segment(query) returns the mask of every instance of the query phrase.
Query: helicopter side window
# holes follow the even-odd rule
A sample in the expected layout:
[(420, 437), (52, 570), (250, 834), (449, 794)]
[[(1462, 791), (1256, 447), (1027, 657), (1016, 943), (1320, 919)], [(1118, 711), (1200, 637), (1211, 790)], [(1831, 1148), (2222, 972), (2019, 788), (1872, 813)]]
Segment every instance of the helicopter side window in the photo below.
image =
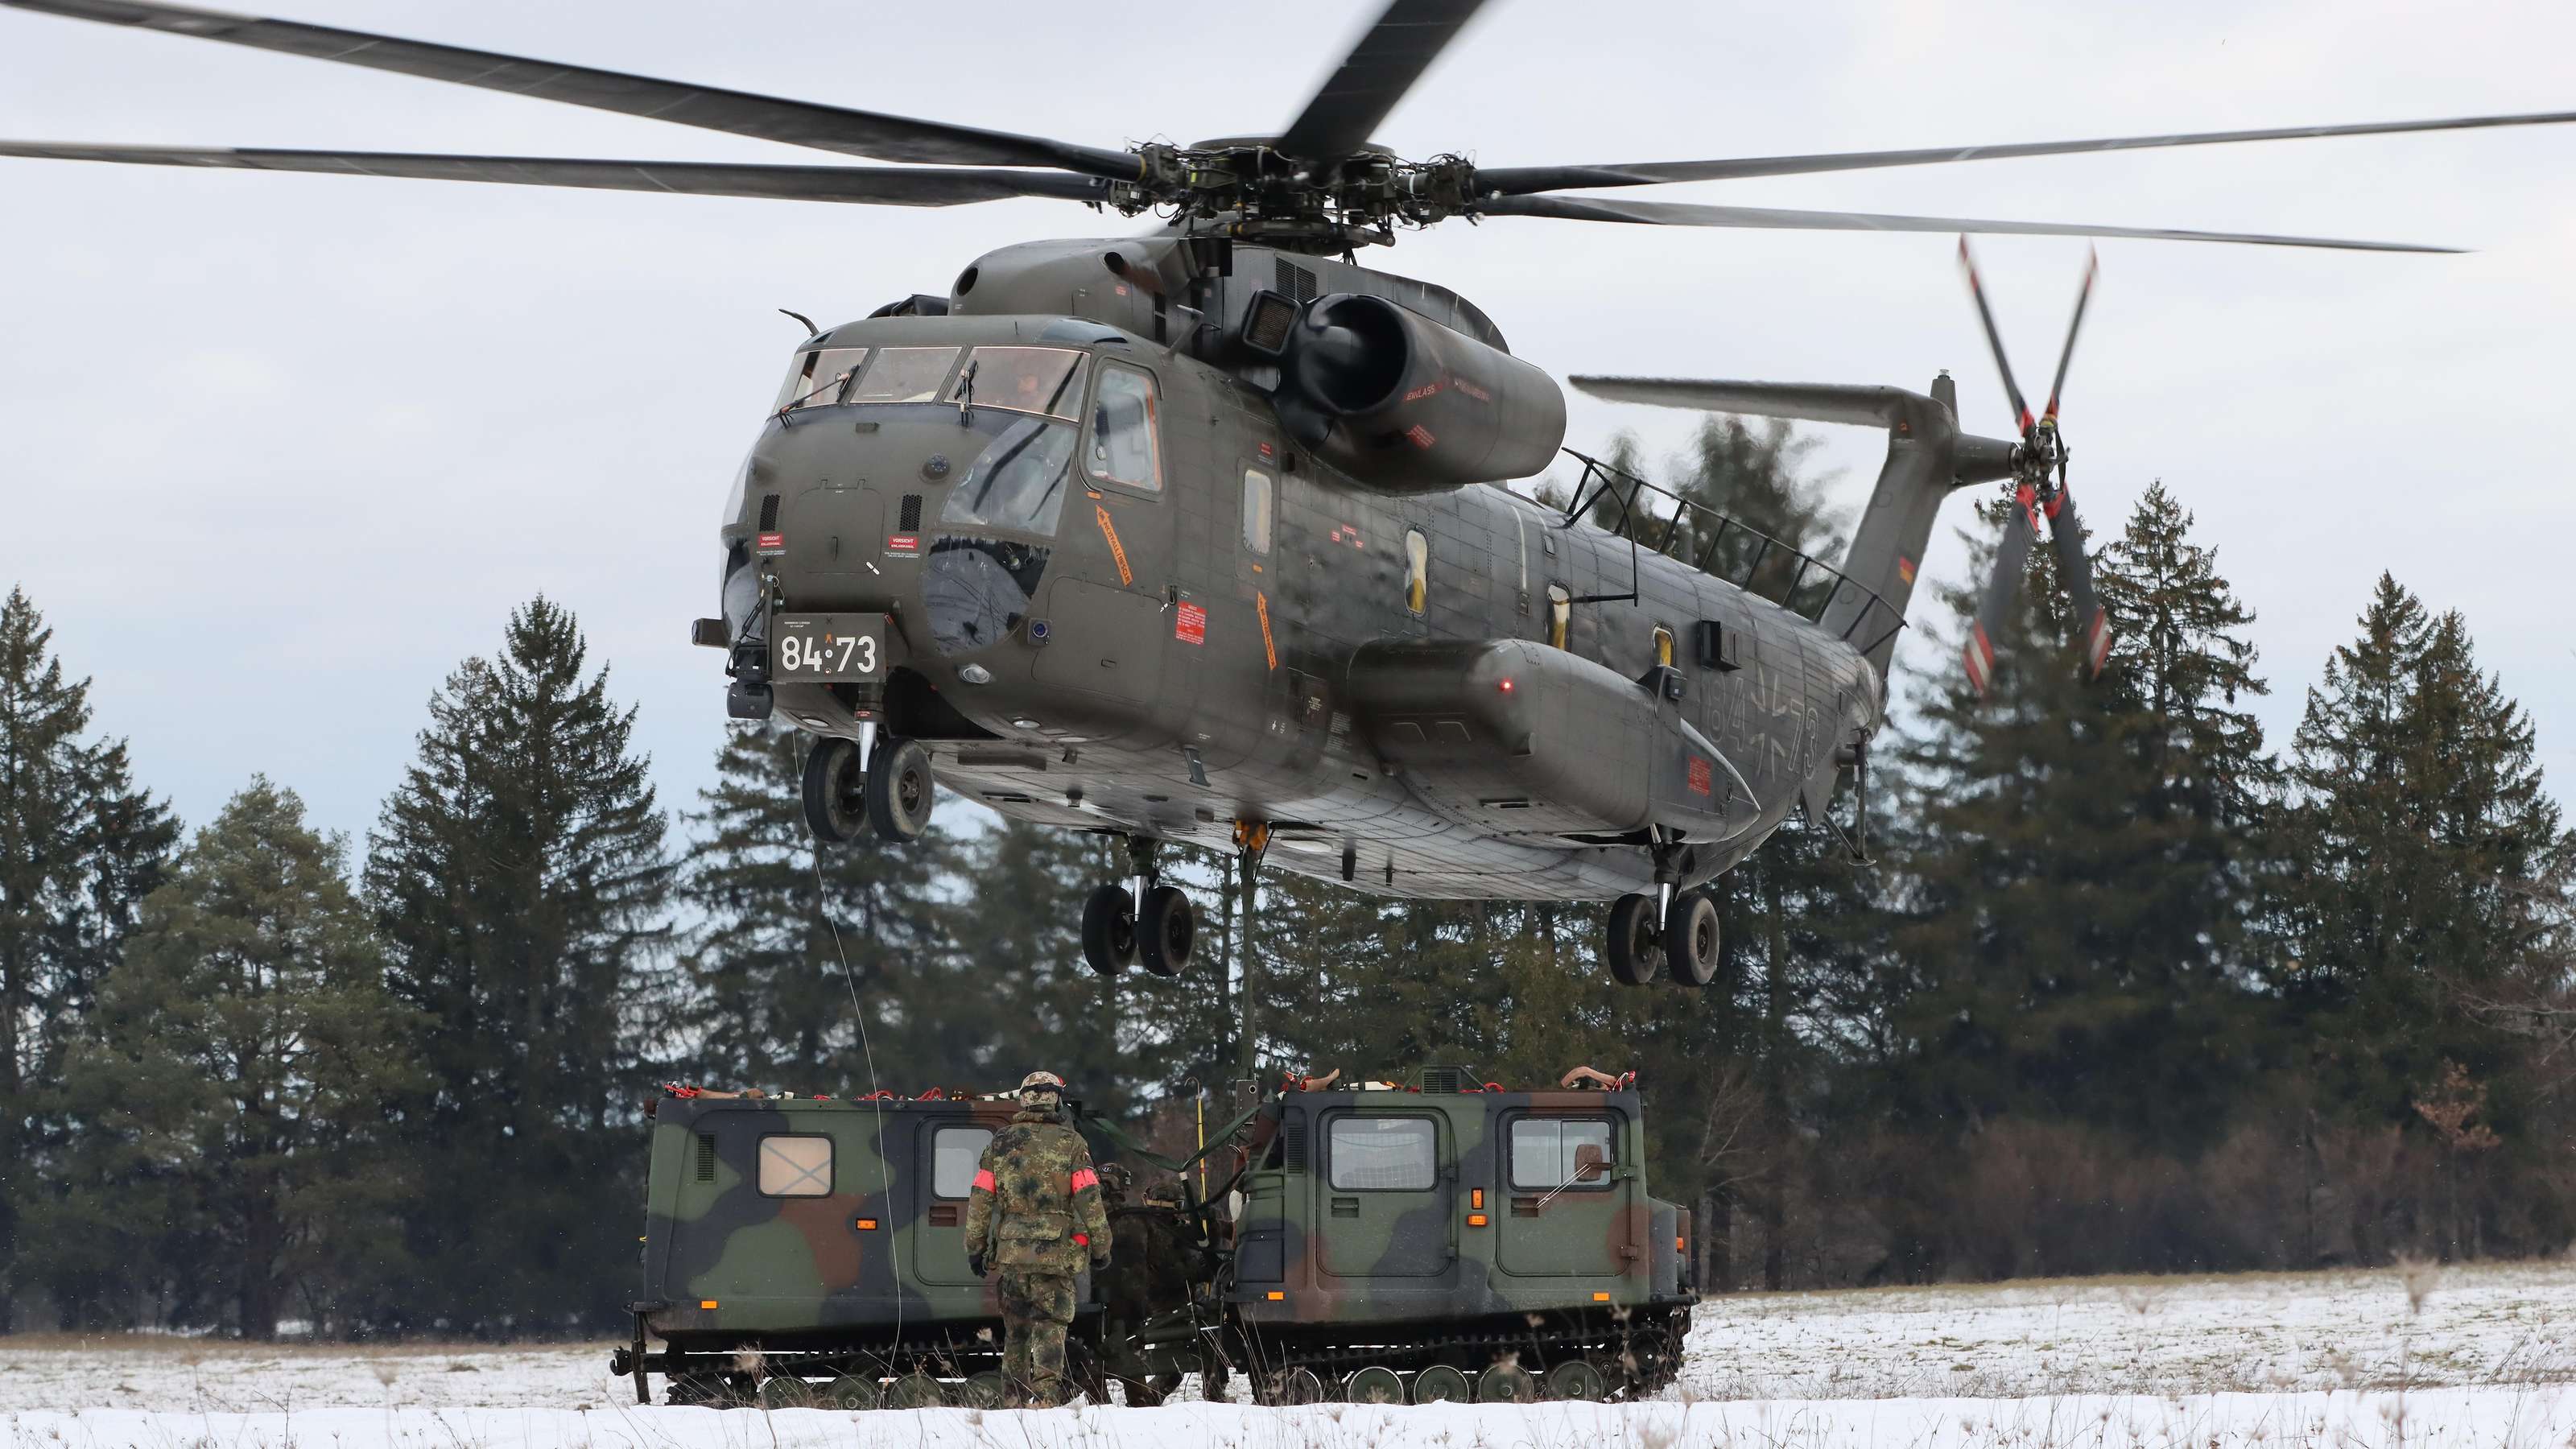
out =
[(955, 365), (961, 349), (954, 347), (898, 347), (881, 349), (850, 392), (848, 402), (930, 402), (940, 399), (940, 386)]
[(1243, 512), (1243, 535), (1245, 548), (1254, 555), (1267, 557), (1271, 549), (1273, 526), (1273, 486), (1271, 478), (1260, 470), (1247, 468), (1244, 475)]
[(1424, 614), (1427, 604), (1428, 568), (1428, 543), (1424, 534), (1417, 529), (1407, 531), (1405, 538), (1406, 562), (1406, 602), (1408, 610), (1415, 615)]
[(1154, 383), (1148, 375), (1124, 367), (1105, 366), (1101, 369), (1093, 407), (1091, 442), (1087, 467), (1092, 478), (1152, 492), (1161, 490)]
[(1549, 603), (1548, 624), (1548, 644), (1559, 649), (1567, 649), (1571, 612), (1571, 595), (1562, 584), (1551, 584), (1546, 591)]
[(864, 365), (869, 348), (830, 348), (801, 353), (773, 405), (773, 412), (843, 402), (851, 379)]
[(1012, 346), (975, 347), (969, 364), (975, 368), (971, 398), (973, 404), (1069, 419), (1078, 417), (1082, 389), (1084, 353), (1061, 349)]

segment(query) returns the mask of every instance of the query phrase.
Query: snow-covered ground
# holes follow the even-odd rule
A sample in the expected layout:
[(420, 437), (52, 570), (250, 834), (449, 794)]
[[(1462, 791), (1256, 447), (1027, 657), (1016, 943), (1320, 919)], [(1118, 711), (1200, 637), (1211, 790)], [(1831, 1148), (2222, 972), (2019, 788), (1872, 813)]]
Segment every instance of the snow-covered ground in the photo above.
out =
[(429, 1449), (433, 1446), (901, 1446), (905, 1449), (1290, 1449), (1544, 1449), (1601, 1444), (1631, 1449), (1836, 1449), (1873, 1444), (1928, 1449), (2259, 1449), (2293, 1446), (2576, 1446), (2576, 1264), (2435, 1270), (2067, 1282), (1726, 1297), (1700, 1309), (1681, 1383), (1657, 1404), (1268, 1410), (1194, 1403), (1153, 1410), (1096, 1408), (1028, 1414), (950, 1410), (869, 1413), (638, 1408), (628, 1382), (605, 1374), (608, 1345), (520, 1349), (260, 1347), (171, 1339), (0, 1340), (0, 1449), (141, 1445), (183, 1449)]

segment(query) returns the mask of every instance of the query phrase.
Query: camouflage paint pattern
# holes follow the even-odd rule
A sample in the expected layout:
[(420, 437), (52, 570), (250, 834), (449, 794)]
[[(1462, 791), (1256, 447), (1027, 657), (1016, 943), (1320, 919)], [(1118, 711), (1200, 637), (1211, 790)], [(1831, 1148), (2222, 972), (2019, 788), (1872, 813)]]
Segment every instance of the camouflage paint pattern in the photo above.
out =
[[(1246, 1201), (1237, 1229), (1237, 1266), (1228, 1301), (1248, 1329), (1294, 1329), (1334, 1323), (1445, 1323), (1539, 1312), (1621, 1314), (1696, 1301), (1685, 1280), (1679, 1209), (1646, 1195), (1642, 1101), (1634, 1091), (1380, 1091), (1285, 1092), (1277, 1099), (1278, 1130), (1240, 1185)], [(1599, 1175), (1566, 1181), (1567, 1144), (1596, 1142), (1604, 1149)], [(1401, 1152), (1371, 1145), (1376, 1138), (1403, 1140)]]
[[(657, 1102), (652, 1137), (640, 1313), (652, 1334), (691, 1349), (847, 1339), (850, 1330), (906, 1340), (999, 1328), (1002, 1312), (992, 1283), (975, 1278), (966, 1265), (965, 1228), (972, 1174), (990, 1135), (1005, 1128), (1016, 1109), (1015, 1101), (829, 1101), (666, 1096)], [(815, 1154), (812, 1144), (770, 1144), (781, 1138), (826, 1139), (831, 1153), (820, 1177), (797, 1178), (798, 1153)], [(762, 1183), (763, 1153), (788, 1154)], [(946, 1182), (934, 1166), (945, 1147)], [(794, 1188), (803, 1196), (762, 1189)]]

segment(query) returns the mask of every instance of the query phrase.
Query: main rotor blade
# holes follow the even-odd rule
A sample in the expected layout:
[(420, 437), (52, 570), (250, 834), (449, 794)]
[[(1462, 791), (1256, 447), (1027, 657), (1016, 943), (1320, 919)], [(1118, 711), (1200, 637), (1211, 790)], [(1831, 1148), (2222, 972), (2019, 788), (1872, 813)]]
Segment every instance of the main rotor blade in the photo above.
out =
[(1658, 202), (1610, 198), (1543, 196), (1509, 196), (1477, 203), (1474, 211), (1488, 215), (1517, 215), (1636, 224), (1765, 229), (2053, 235), (2215, 242), (2410, 253), (2458, 253), (2461, 248), (2403, 243), (2171, 229), (1965, 219)]
[(1299, 160), (1327, 165), (1352, 155), (1370, 142), (1374, 131), (1483, 4), (1483, 0), (1394, 0), (1361, 38), (1276, 144), (1281, 153)]
[(1963, 648), (1963, 660), (1970, 685), (1981, 698), (1991, 690), (1996, 649), (1995, 641), (2003, 636), (2026, 575), (2029, 550), (2039, 525), (2031, 492), (2025, 488), (2017, 493), (1998, 545), (1993, 570), (1971, 623), (1969, 635)]
[(235, 148), (182, 148), (42, 142), (0, 141), (0, 156), (151, 165), (374, 176), (824, 202), (936, 207), (1027, 196), (1096, 201), (1105, 191), (1101, 181), (1050, 171), (773, 165)]
[(1985, 334), (2015, 416), (2017, 431), (2027, 439), (2033, 425), (2033, 419), (2008, 362), (1998, 329), (1985, 296), (1967, 239), (1963, 233), (1959, 240), (1959, 257)]
[(2098, 275), (2098, 252), (2089, 251), (2087, 263), (2071, 318), (2069, 328), (2044, 409), (2044, 418), (2053, 424), (2058, 416), (2063, 385), (2094, 284)]
[(1065, 142), (766, 96), (283, 20), (192, 9), (140, 0), (0, 0), (12, 8), (209, 39), (883, 160), (971, 166), (1049, 166), (1107, 179), (1135, 179), (1141, 165), (1134, 155)]
[(2069, 491), (2061, 487), (2045, 508), (2058, 560), (2059, 572), (2068, 590), (2087, 679), (2100, 676), (2112, 641), (2105, 610), (2096, 595), (2076, 509)]
[(1995, 145), (1710, 160), (1478, 169), (1477, 177), (1483, 192), (1516, 195), (1575, 188), (1629, 186), (1784, 175), (2076, 153), (2180, 147), (2259, 141), (2573, 123), (2576, 111), (2487, 116)]

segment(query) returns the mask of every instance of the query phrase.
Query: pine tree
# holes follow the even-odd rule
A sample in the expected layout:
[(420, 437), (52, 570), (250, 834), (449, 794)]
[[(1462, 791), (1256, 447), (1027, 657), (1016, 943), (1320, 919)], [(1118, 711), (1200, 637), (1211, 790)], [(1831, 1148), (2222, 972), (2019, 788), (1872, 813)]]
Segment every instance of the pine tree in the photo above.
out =
[[(2224, 1120), (2226, 1103), (2254, 1066), (2233, 978), (2253, 875), (2242, 834), (2267, 776), (2258, 729), (2229, 705), (2257, 686), (2240, 630), (2249, 622), (2204, 551), (2187, 542), (2188, 519), (2157, 489), (2093, 566), (2119, 640), (2101, 681), (2086, 685), (2062, 644), (2071, 624), (2050, 549), (2036, 549), (1991, 692), (1981, 699), (1952, 672), (1925, 682), (1925, 733), (1907, 748), (1915, 775), (1906, 923), (1895, 938), (1915, 980), (1900, 985), (1894, 1022), (1912, 1048), (1890, 1078), (1902, 1110), (1919, 1124), (1954, 1131), (2002, 1113), (2069, 1118), (2176, 1151), (2197, 1150)], [(1962, 628), (1977, 600), (1963, 587), (1944, 594)]]
[[(102, 1232), (162, 1264), (186, 1302), (224, 1306), (219, 1318), (247, 1338), (272, 1339), (298, 1288), (303, 1311), (330, 1314), (355, 1264), (350, 1249), (418, 1190), (392, 1149), (379, 1104), (419, 1089), (407, 1048), (414, 1024), (388, 993), (366, 913), (344, 876), (346, 845), (313, 832), (298, 796), (261, 778), (233, 798), (188, 847), (168, 883), (148, 897), (129, 957), (101, 986), (96, 1044), (75, 1053), (64, 1087), (84, 1126), (74, 1178), (103, 1209), (57, 1225), (63, 1238)], [(157, 1202), (170, 1216), (149, 1236), (125, 1227), (134, 1202)]]
[(86, 742), (88, 681), (67, 678), (40, 613), (22, 590), (13, 588), (0, 608), (0, 1333), (15, 1326), (15, 1289), (42, 1280), (71, 1314), (109, 1286), (63, 1269), (62, 1244), (25, 1241), (20, 1222), (40, 1191), (39, 1177), (58, 1145), (59, 1130), (45, 1122), (44, 1086), (57, 1078), (62, 1054), (83, 1028), (96, 984), (119, 956), (138, 902), (157, 885), (178, 832), (165, 807), (133, 788), (122, 741)]
[[(946, 1057), (915, 1011), (898, 1005), (948, 973), (948, 943), (938, 899), (955, 871), (958, 844), (945, 823), (955, 807), (943, 806), (928, 835), (905, 846), (887, 846), (867, 837), (852, 845), (817, 849), (801, 815), (801, 771), (810, 737), (770, 725), (728, 725), (715, 786), (701, 792), (701, 809), (687, 817), (700, 836), (684, 874), (681, 898), (698, 919), (683, 961), (687, 991), (674, 1023), (688, 1046), (679, 1070), (707, 1083), (838, 1094), (926, 1086), (929, 1065)], [(868, 1048), (862, 1052), (861, 1014), (871, 1023)]]
[(611, 1129), (640, 1093), (647, 1024), (638, 998), (654, 953), (665, 946), (673, 873), (644, 758), (629, 752), (634, 714), (610, 701), (606, 668), (586, 674), (586, 646), (570, 613), (541, 597), (513, 614), (497, 657), (464, 662), (433, 697), (417, 760), (383, 808), (364, 873), (398, 997), (427, 1017), (422, 1060), (436, 1086), (406, 1107), (407, 1124), (436, 1180), (471, 1188), (503, 1211), (457, 1214), (445, 1200), (420, 1203), (409, 1222), (411, 1246), (430, 1274), (421, 1305), (457, 1326), (550, 1323), (613, 1302), (622, 1250), (610, 1205), (634, 1200), (633, 1143)]
[(2381, 576), (2355, 642), (2339, 647), (2306, 702), (2290, 773), (2297, 800), (2290, 824), (2297, 871), (2282, 914), (2294, 957), (2285, 964), (2282, 986), (2310, 1022), (2318, 1068), (2333, 1082), (2326, 1096), (2381, 1120), (2405, 1120), (2410, 1099), (2457, 1061), (2482, 1077), (2499, 1064), (2502, 1042), (2467, 1011), (2534, 956), (2561, 905), (2547, 882), (2562, 881), (2572, 846), (2536, 765), (2531, 720), (2476, 663), (2465, 623), (2456, 613), (2434, 617), (2390, 576)]

